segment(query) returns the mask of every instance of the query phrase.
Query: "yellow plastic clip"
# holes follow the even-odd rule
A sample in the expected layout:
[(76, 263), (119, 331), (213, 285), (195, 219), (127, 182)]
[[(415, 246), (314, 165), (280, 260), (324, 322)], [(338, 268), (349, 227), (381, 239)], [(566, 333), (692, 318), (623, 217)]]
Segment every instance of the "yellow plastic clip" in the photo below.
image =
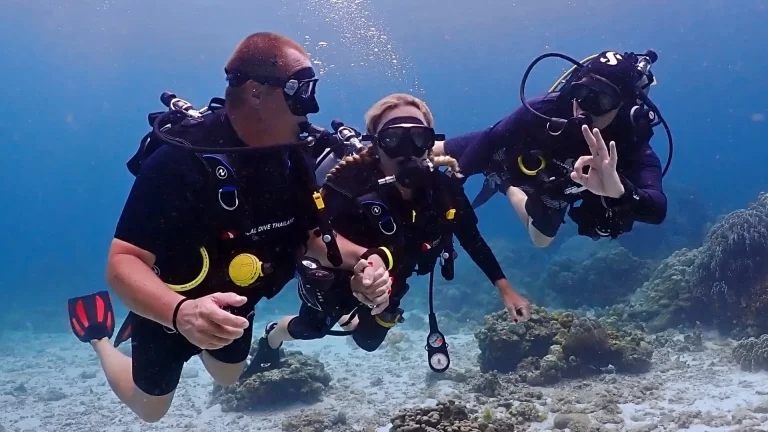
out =
[(446, 212), (446, 216), (445, 214), (447, 220), (453, 220), (455, 216), (456, 210), (454, 209), (450, 209)]
[(324, 202), (322, 196), (319, 192), (314, 192), (313, 195), (313, 199), (318, 210), (320, 210), (324, 209)]

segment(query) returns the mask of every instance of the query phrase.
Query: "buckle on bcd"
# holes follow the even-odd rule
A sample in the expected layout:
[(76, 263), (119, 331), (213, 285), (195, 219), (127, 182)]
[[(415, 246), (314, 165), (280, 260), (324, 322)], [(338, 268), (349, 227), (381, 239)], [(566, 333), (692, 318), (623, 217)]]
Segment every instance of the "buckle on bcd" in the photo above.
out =
[[(392, 217), (388, 216), (380, 220), (378, 224), (380, 229), (383, 233), (387, 235), (391, 235), (395, 233), (397, 228), (395, 223)], [(391, 230), (388, 231), (384, 226), (385, 221), (389, 221), (391, 225)]]
[(236, 209), (239, 204), (237, 189), (235, 186), (225, 186), (218, 190), (218, 197), (220, 205), (225, 209), (230, 211)]

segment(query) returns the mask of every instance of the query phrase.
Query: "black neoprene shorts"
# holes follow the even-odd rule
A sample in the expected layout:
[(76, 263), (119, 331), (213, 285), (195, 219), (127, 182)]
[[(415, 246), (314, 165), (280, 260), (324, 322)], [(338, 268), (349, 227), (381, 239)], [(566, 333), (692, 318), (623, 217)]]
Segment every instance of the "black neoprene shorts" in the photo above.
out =
[[(132, 374), (135, 385), (143, 392), (152, 396), (164, 396), (175, 390), (178, 385), (184, 365), (188, 360), (202, 352), (200, 348), (189, 342), (186, 338), (158, 323), (136, 315), (135, 320), (132, 324), (131, 342), (132, 352)], [(241, 337), (235, 340), (230, 344), (217, 350), (207, 351), (213, 358), (224, 363), (235, 364), (245, 361), (250, 351), (253, 329), (254, 308), (257, 301), (249, 301), (244, 305), (231, 311), (233, 314), (244, 317), (249, 320), (249, 325)]]

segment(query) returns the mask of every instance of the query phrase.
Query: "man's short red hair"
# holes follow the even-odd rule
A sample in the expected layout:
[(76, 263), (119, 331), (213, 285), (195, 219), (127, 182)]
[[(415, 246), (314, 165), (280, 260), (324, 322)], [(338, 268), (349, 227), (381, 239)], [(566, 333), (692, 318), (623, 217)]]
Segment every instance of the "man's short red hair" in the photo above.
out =
[[(237, 73), (245, 75), (256, 75), (286, 79), (295, 71), (289, 70), (290, 66), (286, 59), (286, 54), (291, 51), (297, 51), (303, 54), (308, 55), (303, 47), (296, 42), (284, 36), (269, 32), (259, 32), (251, 35), (242, 40), (226, 64), (226, 73)], [(241, 87), (227, 87), (225, 94), (225, 104), (232, 110), (236, 110), (245, 105), (247, 97)]]
[(306, 55), (305, 49), (298, 43), (284, 36), (269, 32), (259, 32), (246, 37), (238, 46), (227, 63), (226, 67), (227, 71), (281, 78), (287, 78), (294, 71), (288, 70), (286, 59), (286, 52), (293, 50)]

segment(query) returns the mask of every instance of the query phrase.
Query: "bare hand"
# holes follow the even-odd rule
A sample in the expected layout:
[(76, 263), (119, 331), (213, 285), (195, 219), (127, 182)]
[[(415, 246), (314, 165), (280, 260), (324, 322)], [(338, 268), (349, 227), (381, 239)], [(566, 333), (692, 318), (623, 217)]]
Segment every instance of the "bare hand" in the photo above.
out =
[(531, 316), (531, 306), (527, 299), (516, 293), (504, 298), (505, 307), (515, 323), (528, 321)]
[[(624, 188), (616, 170), (617, 159), (616, 142), (610, 141), (610, 153), (598, 128), (591, 130), (585, 124), (581, 130), (590, 149), (591, 156), (582, 156), (575, 162), (571, 178), (575, 182), (580, 184), (596, 195), (618, 198), (624, 194)], [(583, 173), (584, 167), (589, 167), (588, 174)]]
[(384, 310), (389, 303), (389, 296), (391, 293), (391, 287), (392, 281), (384, 264), (380, 257), (374, 255), (369, 258), (369, 261), (364, 260), (360, 260), (354, 268), (355, 274), (352, 278), (351, 283), (351, 288), (355, 296), (358, 300), (372, 308), (371, 314), (375, 315)]
[(223, 309), (232, 306), (237, 307), (247, 303), (247, 298), (233, 293), (216, 293), (197, 299), (186, 301), (179, 309), (176, 325), (180, 333), (193, 344), (204, 350), (214, 350), (224, 347), (242, 336), (249, 323), (247, 319), (230, 313)]
[(386, 309), (389, 304), (389, 297), (391, 293), (391, 288), (385, 294), (374, 299), (370, 299), (364, 295), (357, 292), (353, 292), (353, 294), (356, 299), (370, 308), (371, 308), (371, 315), (376, 315), (380, 313)]

